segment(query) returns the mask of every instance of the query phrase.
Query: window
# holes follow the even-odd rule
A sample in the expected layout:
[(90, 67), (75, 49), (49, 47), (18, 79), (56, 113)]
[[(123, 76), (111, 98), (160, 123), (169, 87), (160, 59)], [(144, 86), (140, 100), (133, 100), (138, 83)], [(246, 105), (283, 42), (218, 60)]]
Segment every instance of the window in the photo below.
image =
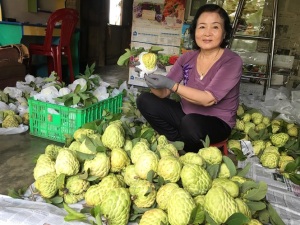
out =
[(109, 16), (109, 24), (116, 25), (121, 25), (122, 23), (122, 19), (121, 21), (122, 15), (123, 1), (121, 0), (110, 0), (110, 4), (109, 9), (110, 7)]

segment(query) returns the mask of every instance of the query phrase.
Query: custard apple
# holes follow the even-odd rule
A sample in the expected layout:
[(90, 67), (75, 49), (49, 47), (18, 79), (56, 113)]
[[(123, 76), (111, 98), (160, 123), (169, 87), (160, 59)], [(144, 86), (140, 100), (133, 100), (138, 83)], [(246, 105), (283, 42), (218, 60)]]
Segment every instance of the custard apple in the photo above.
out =
[(179, 185), (176, 183), (166, 183), (158, 189), (156, 197), (156, 201), (158, 205), (159, 208), (163, 210), (167, 210), (168, 203), (169, 199), (173, 196), (171, 195), (172, 191), (176, 188), (179, 188)]
[(239, 209), (237, 204), (235, 200), (224, 188), (220, 186), (215, 186), (217, 187), (212, 187), (207, 193), (205, 197), (204, 206), (205, 211), (209, 214), (209, 215), (217, 224), (221, 224), (226, 222), (229, 217), (233, 214), (239, 212)]
[(187, 164), (185, 165), (184, 165), (181, 171), (181, 180), (183, 188), (189, 192), (192, 196), (194, 196), (202, 194), (206, 194), (209, 189), (210, 189), (212, 184), (212, 180), (209, 174), (203, 167), (193, 164)]
[(119, 172), (124, 168), (129, 165), (130, 165), (130, 159), (124, 149), (117, 147), (119, 148), (113, 148), (111, 151), (110, 159), (111, 163), (110, 163), (111, 165), (110, 172)]
[(104, 146), (112, 150), (112, 149), (117, 148), (122, 148), (125, 143), (125, 133), (124, 129), (121, 124), (115, 123), (111, 123), (113, 124), (108, 125), (104, 131), (103, 135), (102, 136), (102, 142)]
[(41, 154), (38, 158), (37, 162), (34, 168), (33, 173), (34, 178), (36, 181), (39, 177), (44, 175), (48, 173), (56, 172), (55, 167), (55, 162), (51, 160), (51, 159), (48, 155), (44, 154)]
[(89, 160), (88, 159), (84, 161), (83, 168), (84, 171), (88, 171), (89, 169), (89, 175), (98, 177), (101, 179), (106, 176), (107, 176), (110, 170), (110, 159), (108, 155), (107, 157), (107, 154), (103, 152), (98, 152), (93, 159)]
[(168, 219), (171, 225), (184, 225), (191, 224), (193, 210), (196, 208), (196, 204), (194, 200), (190, 194), (184, 189), (180, 188), (175, 188), (171, 193), (171, 197), (168, 202), (167, 209)]
[(198, 153), (206, 162), (212, 165), (216, 164), (220, 164), (222, 161), (222, 153), (220, 149), (216, 147), (212, 146), (208, 147), (205, 147), (200, 149)]
[(168, 224), (168, 217), (166, 211), (165, 213), (162, 209), (156, 208), (154, 208), (147, 211), (143, 214), (139, 223), (139, 225), (155, 225)]
[(152, 171), (156, 174), (158, 167), (159, 158), (158, 157), (153, 151), (149, 150), (146, 151), (142, 153), (135, 163), (135, 171), (138, 176), (142, 179), (147, 179), (147, 176), (150, 171)]
[(107, 221), (109, 225), (127, 225), (129, 220), (129, 215), (131, 206), (131, 202), (130, 195), (127, 188), (115, 188), (113, 189), (108, 190), (100, 205), (100, 209), (103, 216)]
[(182, 167), (182, 163), (179, 160), (179, 159), (173, 156), (167, 156), (165, 157), (160, 159), (158, 163), (157, 172), (157, 174), (161, 177), (166, 181), (172, 182), (174, 183), (178, 181), (179, 181)]
[(56, 194), (58, 190), (57, 183), (57, 174), (54, 172), (50, 172), (52, 173), (48, 173), (37, 178), (37, 179), (34, 184), (36, 189), (37, 189), (42, 197), (47, 198), (52, 198)]
[(64, 174), (68, 176), (76, 175), (79, 171), (80, 164), (74, 152), (71, 150), (65, 148), (65, 149), (60, 150), (58, 154), (55, 162), (55, 166), (56, 172), (58, 175), (63, 173)]
[(129, 188), (129, 190), (131, 197), (131, 198), (136, 206), (140, 208), (146, 208), (150, 207), (154, 204), (156, 197), (157, 192), (156, 191), (154, 184), (150, 182), (147, 180), (137, 180), (133, 182)]

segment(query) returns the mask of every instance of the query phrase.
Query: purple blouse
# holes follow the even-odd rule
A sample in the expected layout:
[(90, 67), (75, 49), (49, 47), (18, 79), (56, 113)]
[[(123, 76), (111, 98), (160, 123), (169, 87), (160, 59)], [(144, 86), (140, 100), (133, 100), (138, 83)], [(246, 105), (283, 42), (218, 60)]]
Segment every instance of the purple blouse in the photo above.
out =
[(183, 85), (205, 91), (209, 91), (216, 99), (217, 103), (208, 107), (194, 104), (184, 99), (181, 99), (181, 103), (183, 110), (186, 114), (195, 113), (205, 115), (215, 116), (226, 122), (230, 127), (234, 127), (236, 120), (236, 113), (239, 102), (239, 95), (240, 81), (242, 73), (242, 65), (243, 63), (241, 57), (236, 53), (226, 48), (225, 48), (222, 55), (209, 70), (201, 81), (196, 67), (197, 57), (199, 53), (199, 50), (188, 52), (180, 56), (166, 77), (168, 77), (177, 82), (182, 82)]

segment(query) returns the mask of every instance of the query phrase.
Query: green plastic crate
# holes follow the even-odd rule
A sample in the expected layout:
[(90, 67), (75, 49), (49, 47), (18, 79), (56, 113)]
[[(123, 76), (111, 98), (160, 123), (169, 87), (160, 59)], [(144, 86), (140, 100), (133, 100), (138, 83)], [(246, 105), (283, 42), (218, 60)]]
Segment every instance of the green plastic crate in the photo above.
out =
[(28, 99), (29, 109), (29, 115), (30, 135), (36, 136), (64, 143), (65, 141), (65, 134), (73, 135), (76, 130), (86, 123), (103, 118), (102, 117), (103, 110), (106, 110), (112, 113), (117, 113), (121, 112), (122, 103), (123, 97), (121, 92), (120, 94), (114, 97), (109, 98), (82, 109), (68, 107), (40, 101), (36, 100), (32, 98)]

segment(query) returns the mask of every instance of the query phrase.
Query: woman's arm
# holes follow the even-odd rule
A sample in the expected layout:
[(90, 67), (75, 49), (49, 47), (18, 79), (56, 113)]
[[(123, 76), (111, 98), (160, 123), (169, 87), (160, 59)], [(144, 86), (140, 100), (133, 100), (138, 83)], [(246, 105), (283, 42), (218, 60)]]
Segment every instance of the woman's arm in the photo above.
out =
[(190, 102), (194, 104), (205, 106), (210, 106), (216, 103), (216, 100), (214, 96), (209, 92), (196, 89), (179, 84), (177, 91), (177, 95), (178, 93), (182, 99), (183, 98)]

